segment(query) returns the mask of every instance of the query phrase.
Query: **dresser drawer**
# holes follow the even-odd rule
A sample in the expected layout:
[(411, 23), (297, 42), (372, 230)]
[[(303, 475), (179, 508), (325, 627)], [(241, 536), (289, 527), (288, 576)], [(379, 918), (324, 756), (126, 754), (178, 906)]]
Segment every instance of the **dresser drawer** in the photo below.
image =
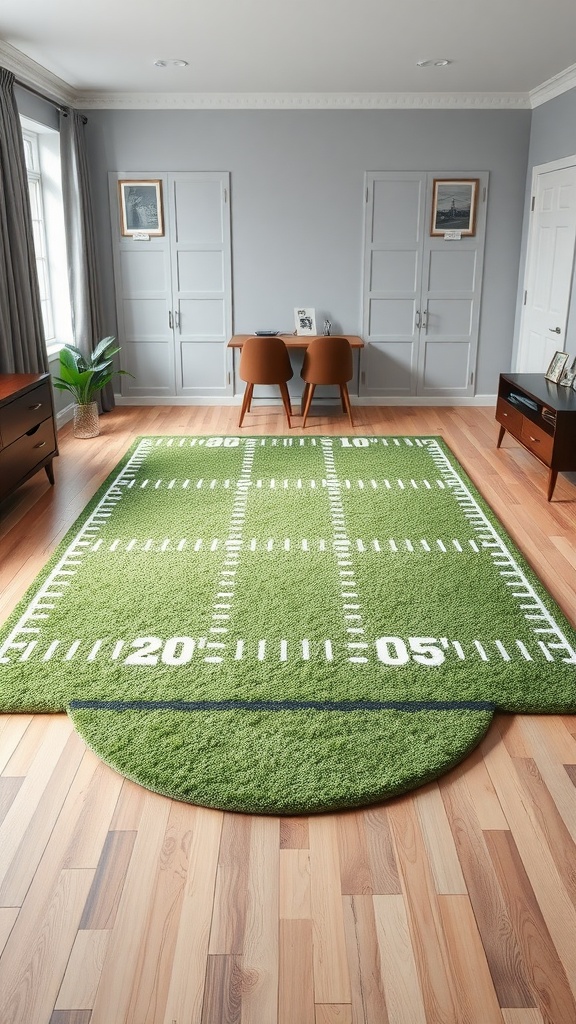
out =
[(547, 465), (551, 465), (554, 442), (554, 438), (528, 419), (525, 419), (522, 424), (519, 440), (534, 454)]
[(519, 436), (524, 418), (520, 410), (516, 408), (500, 396), (497, 401), (496, 414), (496, 419), (504, 428), (517, 436)]
[(49, 417), (30, 434), (25, 434), (6, 447), (0, 450), (0, 499), (6, 496), (38, 466), (51, 455), (57, 455), (53, 418)]
[(9, 446), (18, 438), (43, 421), (52, 416), (52, 399), (49, 381), (45, 381), (38, 386), (21, 395), (0, 409), (0, 437), (3, 448)]

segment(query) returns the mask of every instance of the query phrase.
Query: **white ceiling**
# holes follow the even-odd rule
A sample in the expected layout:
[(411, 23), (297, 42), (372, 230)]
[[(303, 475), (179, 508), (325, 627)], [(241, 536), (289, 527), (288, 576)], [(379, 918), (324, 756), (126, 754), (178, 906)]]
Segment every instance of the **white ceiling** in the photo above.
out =
[[(98, 0), (97, 4), (71, 0), (2, 0), (0, 7), (0, 38), (72, 88), (73, 94), (86, 100), (107, 94), (164, 94), (157, 102), (198, 94), (259, 94), (293, 94), (339, 95), (338, 105), (345, 106), (349, 94), (371, 96), (374, 104), (384, 94), (418, 94), (421, 106), (427, 94), (481, 94), (520, 104), (535, 90), (559, 76), (576, 85), (576, 0), (369, 0), (188, 0)], [(159, 58), (183, 58), (189, 67), (157, 69), (152, 62)], [(415, 66), (420, 59), (446, 58), (453, 62), (445, 68)], [(9, 47), (0, 50), (0, 63), (8, 66), (4, 56)]]

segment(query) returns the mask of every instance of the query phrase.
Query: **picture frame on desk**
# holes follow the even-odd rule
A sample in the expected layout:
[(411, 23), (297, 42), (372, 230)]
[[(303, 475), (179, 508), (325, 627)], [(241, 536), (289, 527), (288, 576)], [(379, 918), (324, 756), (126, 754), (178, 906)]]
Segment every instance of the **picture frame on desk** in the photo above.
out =
[(546, 379), (556, 383), (559, 383), (563, 375), (566, 364), (569, 357), (568, 353), (561, 351), (556, 351), (552, 359), (544, 376)]
[(294, 308), (295, 320), (296, 336), (316, 336), (316, 320), (314, 308)]

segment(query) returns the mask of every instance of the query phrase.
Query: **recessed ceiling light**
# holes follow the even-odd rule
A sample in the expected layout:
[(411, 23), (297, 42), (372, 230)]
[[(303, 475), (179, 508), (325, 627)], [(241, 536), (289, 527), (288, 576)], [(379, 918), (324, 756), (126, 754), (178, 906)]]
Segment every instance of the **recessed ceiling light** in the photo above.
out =
[(165, 68), (169, 66), (178, 67), (188, 67), (188, 61), (181, 59), (158, 59), (154, 61), (154, 66), (161, 68)]
[(431, 66), (442, 67), (446, 66), (452, 63), (452, 61), (448, 59), (424, 59), (416, 62), (416, 66), (421, 67), (427, 67)]

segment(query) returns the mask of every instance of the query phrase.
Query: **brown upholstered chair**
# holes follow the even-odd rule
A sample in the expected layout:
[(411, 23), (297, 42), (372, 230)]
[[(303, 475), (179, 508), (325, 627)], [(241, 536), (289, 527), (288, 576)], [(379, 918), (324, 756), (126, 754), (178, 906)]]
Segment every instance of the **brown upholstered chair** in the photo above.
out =
[(305, 427), (316, 385), (339, 385), (343, 412), (347, 412), (352, 427), (353, 425), (352, 414), (347, 382), (353, 378), (353, 362), (351, 346), (347, 338), (335, 336), (318, 337), (311, 341), (306, 351), (301, 373), (305, 386), (302, 398), (303, 428)]
[(283, 340), (278, 337), (249, 337), (242, 346), (239, 370), (240, 378), (246, 382), (246, 386), (239, 421), (240, 428), (246, 412), (250, 409), (254, 385), (263, 385), (278, 384), (290, 429), (291, 425), (291, 406), (286, 382), (294, 376), (287, 348)]

